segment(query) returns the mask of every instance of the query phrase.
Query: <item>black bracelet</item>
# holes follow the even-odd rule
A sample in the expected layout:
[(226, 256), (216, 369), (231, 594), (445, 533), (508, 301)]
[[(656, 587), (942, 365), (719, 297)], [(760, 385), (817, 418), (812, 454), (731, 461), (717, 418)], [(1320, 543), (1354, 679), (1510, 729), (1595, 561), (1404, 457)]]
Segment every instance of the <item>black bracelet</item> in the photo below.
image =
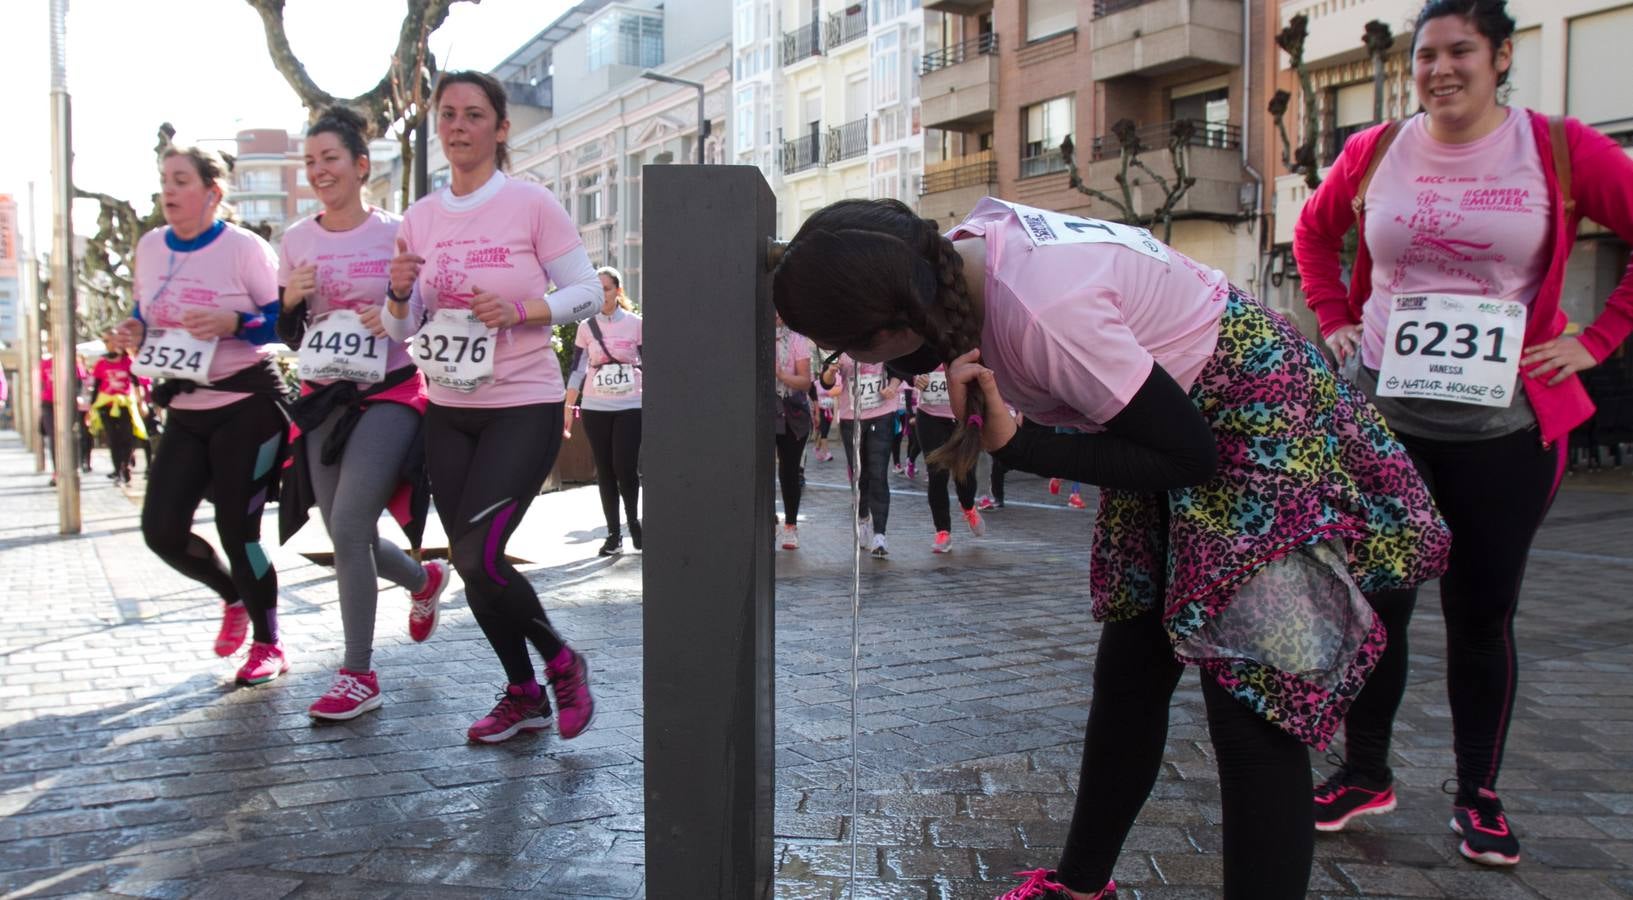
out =
[(403, 297), (397, 297), (389, 283), (386, 292), (387, 298), (392, 301), (399, 303), (407, 303), (411, 299), (411, 295)]

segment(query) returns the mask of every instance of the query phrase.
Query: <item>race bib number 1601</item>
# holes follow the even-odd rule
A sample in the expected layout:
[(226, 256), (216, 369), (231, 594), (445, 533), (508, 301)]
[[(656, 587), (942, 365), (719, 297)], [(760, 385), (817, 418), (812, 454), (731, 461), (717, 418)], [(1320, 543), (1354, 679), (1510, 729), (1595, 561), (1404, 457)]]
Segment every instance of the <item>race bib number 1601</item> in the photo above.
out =
[(1395, 295), (1385, 335), (1384, 354), (1379, 374), (1379, 394), (1386, 396), (1432, 399), (1501, 408), (1508, 407), (1513, 399), (1526, 322), (1526, 307), (1516, 302), (1446, 294)]

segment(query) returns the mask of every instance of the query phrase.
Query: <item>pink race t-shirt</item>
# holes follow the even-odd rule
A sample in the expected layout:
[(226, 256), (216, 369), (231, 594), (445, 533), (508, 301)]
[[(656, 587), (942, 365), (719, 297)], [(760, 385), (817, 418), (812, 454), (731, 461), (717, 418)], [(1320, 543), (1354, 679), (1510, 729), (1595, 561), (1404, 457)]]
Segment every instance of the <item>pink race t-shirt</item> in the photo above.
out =
[[(285, 231), (280, 246), (279, 287), (286, 287), (294, 270), (310, 264), (317, 267), (315, 292), (305, 300), (309, 319), (340, 308), (355, 311), (382, 305), (389, 282), (389, 264), (396, 252), (395, 244), (401, 220), (400, 216), (372, 207), (362, 224), (343, 232), (331, 232), (322, 226), (319, 215), (299, 220)], [(423, 409), (426, 396), (424, 378), (417, 371), (406, 382), (371, 398), (408, 404)], [(404, 344), (390, 340), (385, 364), (388, 373), (412, 364)], [(328, 384), (334, 379), (315, 379), (313, 384)]]
[(1021, 216), (1039, 212), (988, 197), (979, 202), (967, 219), (947, 234), (952, 240), (979, 235), (986, 241), (985, 318), (980, 346), (982, 363), (993, 370), (1001, 393), (1010, 404), (1041, 424), (1095, 430), (1119, 413), (1145, 382), (1155, 361), (1184, 389), (1189, 390), (1213, 354), (1229, 288), (1225, 274), (1151, 241), (1169, 257), (1166, 261), (1116, 243), (1037, 243)]
[(1446, 144), (1429, 137), (1424, 114), (1407, 121), (1377, 167), (1365, 198), (1366, 241), (1372, 258), (1372, 294), (1363, 305), (1362, 363), (1373, 370), (1380, 367), (1393, 295), (1443, 293), (1519, 302), (1528, 306), (1536, 296), (1547, 269), (1551, 249), (1548, 188), (1528, 117), (1522, 109), (1510, 109), (1506, 121), (1489, 135), (1467, 144)]
[[(778, 325), (775, 332), (775, 364), (778, 371), (788, 375), (794, 374), (796, 365), (800, 360), (811, 361), (812, 343), (807, 337), (791, 331), (784, 325)], [(800, 392), (786, 386), (780, 380), (775, 382), (779, 396), (790, 396)]]
[(840, 390), (835, 399), (838, 417), (842, 421), (858, 418), (868, 420), (895, 414), (899, 410), (896, 397), (886, 398), (883, 391), (894, 381), (885, 371), (883, 363), (862, 363), (859, 367), (857, 381), (860, 392), (854, 404), (848, 379), (855, 363), (848, 355), (841, 355), (836, 362), (838, 373), (834, 385)]
[(93, 367), (92, 374), (95, 380), (98, 394), (127, 394), (131, 392), (133, 384), (131, 369), (133, 359), (122, 352), (115, 361), (104, 357), (98, 360)]
[[(446, 187), (415, 202), (406, 212), (399, 232), (411, 253), (425, 258), (417, 285), (428, 318), (441, 308), (468, 309), (477, 289), (496, 294), (506, 302), (535, 300), (545, 296), (550, 286), (544, 263), (557, 259), (581, 242), (577, 228), (555, 197), (542, 186), (496, 174), (502, 181), (490, 195), (474, 203), (461, 203)], [(430, 383), (427, 388), (432, 403), (453, 407), (509, 407), (563, 401), (565, 388), (549, 325), (528, 325), (502, 330), (495, 340), (494, 380), (466, 393)]]
[[(642, 408), (642, 370), (640, 366), (640, 348), (642, 344), (642, 320), (639, 315), (616, 307), (611, 317), (598, 313), (578, 324), (575, 345), (586, 354), (586, 369), (580, 403), (581, 409), (607, 412)], [(601, 339), (597, 340), (589, 325), (592, 321), (600, 331)], [(611, 368), (622, 365), (626, 368), (616, 370)]]
[[(134, 292), (144, 321), (149, 328), (182, 328), (182, 317), (188, 309), (217, 309), (246, 314), (258, 314), (262, 307), (277, 301), (277, 255), (261, 236), (229, 223), (220, 235), (203, 247), (192, 251), (173, 251), (164, 243), (168, 229), (156, 229), (142, 236), (137, 247)], [(237, 337), (219, 338), (208, 375), (212, 384), (260, 362), (273, 351)], [(251, 395), (242, 393), (200, 390), (177, 395), (171, 403), (172, 409), (197, 410), (221, 408)]]

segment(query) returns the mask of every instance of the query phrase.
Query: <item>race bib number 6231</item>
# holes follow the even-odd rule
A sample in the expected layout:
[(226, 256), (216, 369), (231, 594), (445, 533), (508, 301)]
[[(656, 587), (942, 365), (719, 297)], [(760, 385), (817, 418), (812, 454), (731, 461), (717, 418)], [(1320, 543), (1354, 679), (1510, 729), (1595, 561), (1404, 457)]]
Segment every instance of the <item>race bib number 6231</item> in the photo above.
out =
[(1503, 408), (1512, 403), (1526, 323), (1526, 307), (1516, 302), (1446, 294), (1395, 295), (1385, 333), (1384, 354), (1379, 373), (1379, 393), (1384, 396), (1432, 399)]
[(156, 379), (183, 379), (199, 383), (208, 383), (208, 375), (218, 339), (197, 340), (180, 328), (148, 328), (132, 365), (132, 372), (139, 376)]

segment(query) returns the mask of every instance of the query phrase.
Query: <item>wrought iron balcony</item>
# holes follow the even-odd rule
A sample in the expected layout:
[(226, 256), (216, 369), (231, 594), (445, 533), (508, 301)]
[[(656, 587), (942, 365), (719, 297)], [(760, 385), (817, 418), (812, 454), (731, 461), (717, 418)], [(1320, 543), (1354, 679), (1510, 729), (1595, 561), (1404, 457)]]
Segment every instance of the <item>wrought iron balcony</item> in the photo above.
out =
[(1165, 151), (1176, 131), (1181, 132), (1184, 146), (1239, 150), (1241, 145), (1241, 128), (1237, 125), (1222, 123), (1210, 123), (1194, 119), (1182, 119), (1139, 126), (1125, 133), (1114, 133), (1095, 136), (1091, 149), (1091, 160), (1096, 161), (1120, 157), (1125, 141), (1132, 141), (1140, 152)]
[(867, 132), (868, 120), (865, 116), (829, 130), (827, 151), (829, 162), (840, 162), (865, 156), (868, 149), (868, 137)]
[(783, 34), (782, 55), (782, 65), (786, 67), (823, 53), (823, 29), (820, 23), (813, 22)]
[(830, 135), (815, 128), (812, 132), (791, 140), (784, 140), (780, 147), (782, 171), (784, 175), (791, 175), (826, 165), (828, 161), (828, 147)]
[(920, 75), (927, 75), (940, 69), (955, 65), (980, 56), (996, 55), (999, 49), (998, 36), (995, 32), (989, 32), (943, 49), (927, 53), (921, 61)]
[(864, 5), (859, 4), (839, 13), (832, 14), (827, 21), (825, 35), (825, 48), (829, 51), (866, 36), (868, 32), (868, 19)]

